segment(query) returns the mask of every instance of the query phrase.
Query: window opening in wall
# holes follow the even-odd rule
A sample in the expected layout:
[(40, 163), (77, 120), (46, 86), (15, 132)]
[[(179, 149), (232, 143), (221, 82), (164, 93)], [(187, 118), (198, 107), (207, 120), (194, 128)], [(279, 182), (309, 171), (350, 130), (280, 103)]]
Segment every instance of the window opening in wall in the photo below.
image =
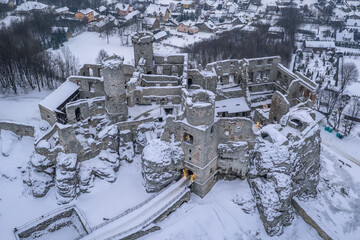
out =
[(291, 119), (291, 123), (292, 122), (296, 125), (296, 129), (301, 129), (303, 125), (301, 121), (297, 119)]
[(90, 92), (94, 92), (94, 87), (92, 82), (89, 82), (89, 90)]
[(188, 143), (189, 144), (193, 144), (193, 136), (189, 134), (185, 133), (184, 136), (184, 142)]
[(193, 83), (192, 79), (190, 77), (188, 80), (188, 88), (190, 89)]
[(165, 114), (167, 115), (171, 114), (169, 115), (173, 114), (173, 109), (171, 108), (165, 108), (164, 111), (165, 109)]
[(214, 134), (214, 126), (212, 126), (210, 130), (210, 133), (213, 134)]
[(163, 66), (157, 66), (157, 74), (158, 74), (162, 75), (163, 73)]
[(81, 115), (80, 108), (76, 108), (75, 111), (75, 116), (77, 121), (80, 121), (81, 119)]

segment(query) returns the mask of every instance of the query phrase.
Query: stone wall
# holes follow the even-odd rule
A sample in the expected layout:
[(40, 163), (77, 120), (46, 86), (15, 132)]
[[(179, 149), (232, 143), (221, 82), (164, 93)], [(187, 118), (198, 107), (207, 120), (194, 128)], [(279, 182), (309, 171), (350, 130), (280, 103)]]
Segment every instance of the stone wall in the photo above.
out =
[(56, 230), (57, 231), (64, 227), (72, 227), (77, 231), (79, 236), (87, 234), (91, 231), (89, 226), (87, 224), (79, 211), (76, 207), (68, 207), (61, 209), (40, 218), (36, 219), (32, 222), (18, 228), (14, 233), (17, 239), (21, 240), (30, 239), (34, 239), (38, 238), (45, 233), (50, 238), (52, 233), (56, 234)]
[(292, 204), (298, 214), (302, 217), (304, 221), (315, 229), (318, 233), (321, 238), (325, 240), (330, 240), (334, 239), (332, 238), (318, 225), (314, 219), (310, 217), (297, 201), (299, 201), (293, 198), (292, 200)]
[(27, 136), (34, 137), (34, 127), (30, 125), (23, 124), (7, 121), (0, 121), (0, 132), (1, 134), (1, 130), (5, 130), (10, 131), (14, 133), (20, 137)]
[[(105, 114), (105, 97), (101, 96), (103, 97), (98, 97), (90, 99), (82, 99), (72, 102), (68, 103), (66, 106), (66, 114), (69, 125), (77, 122), (97, 115), (101, 115)], [(77, 113), (79, 114), (77, 117)]]
[(272, 95), (271, 108), (269, 114), (269, 121), (272, 123), (276, 123), (280, 121), (281, 117), (288, 113), (290, 107), (290, 103), (288, 101), (285, 96), (278, 91), (277, 91)]
[(91, 98), (100, 96), (104, 96), (104, 83), (102, 78), (98, 77), (91, 77), (73, 76), (69, 76), (68, 80), (80, 86), (79, 93), (80, 91), (80, 98), (84, 99), (87, 98)]
[(84, 64), (82, 68), (80, 68), (79, 76), (86, 76), (101, 77), (101, 67), (103, 67), (99, 64)]

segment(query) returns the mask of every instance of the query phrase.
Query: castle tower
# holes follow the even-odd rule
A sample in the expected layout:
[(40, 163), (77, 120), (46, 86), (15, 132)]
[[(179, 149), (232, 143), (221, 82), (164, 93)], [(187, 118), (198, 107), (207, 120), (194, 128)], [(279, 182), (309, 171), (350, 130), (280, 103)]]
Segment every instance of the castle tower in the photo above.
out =
[(148, 32), (141, 32), (134, 34), (132, 37), (132, 42), (134, 50), (135, 66), (135, 67), (139, 66), (144, 69), (145, 73), (153, 73), (153, 61), (154, 57), (153, 50), (153, 43), (154, 39), (152, 34)]
[(185, 156), (184, 166), (193, 172), (195, 177), (192, 186), (192, 191), (201, 197), (203, 197), (209, 192), (216, 181), (217, 157), (217, 139), (216, 124), (214, 124), (215, 102), (215, 96), (212, 92), (200, 89), (202, 90), (193, 91), (186, 101), (185, 111), (186, 121), (183, 121), (182, 128), (183, 132), (182, 141), (182, 146)]
[(123, 69), (123, 57), (115, 55), (108, 58), (103, 61), (103, 71), (105, 99), (105, 104), (106, 112), (110, 120), (114, 122), (123, 121), (127, 120), (128, 116), (128, 107), (126, 101), (126, 94), (125, 85), (126, 81)]

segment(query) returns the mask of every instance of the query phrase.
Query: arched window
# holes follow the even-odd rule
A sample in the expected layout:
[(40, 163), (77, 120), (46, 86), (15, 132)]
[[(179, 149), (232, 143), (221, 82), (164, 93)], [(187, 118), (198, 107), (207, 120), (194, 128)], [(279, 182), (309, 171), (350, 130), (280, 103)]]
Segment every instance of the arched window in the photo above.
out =
[(193, 136), (189, 134), (185, 133), (184, 136), (184, 142), (189, 144), (193, 144)]

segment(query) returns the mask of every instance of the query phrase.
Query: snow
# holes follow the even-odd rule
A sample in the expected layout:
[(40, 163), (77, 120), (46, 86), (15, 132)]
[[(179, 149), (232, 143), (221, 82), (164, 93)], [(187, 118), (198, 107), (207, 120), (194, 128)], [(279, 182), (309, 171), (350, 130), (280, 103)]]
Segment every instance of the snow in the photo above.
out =
[[(22, 171), (26, 170), (27, 163), (34, 150), (34, 139), (30, 137), (24, 137), (19, 140), (13, 133), (6, 131), (1, 131), (1, 136), (0, 143), (13, 141), (8, 148), (9, 157), (5, 157), (0, 153), (0, 239), (13, 239), (14, 236), (12, 231), (14, 227), (18, 227), (23, 224), (60, 207), (56, 203), (55, 191), (53, 187), (44, 198), (36, 198), (31, 194), (30, 189), (23, 183), (24, 175)], [(153, 194), (147, 194), (142, 184), (141, 171), (140, 156), (136, 156), (131, 164), (122, 162), (118, 172), (116, 174), (118, 179), (113, 183), (109, 183), (105, 181), (95, 180), (94, 187), (90, 193), (81, 194), (72, 204), (76, 204), (83, 214), (91, 227), (104, 222), (104, 218), (110, 218), (117, 215), (139, 203), (144, 201)]]
[(38, 10), (42, 10), (48, 7), (48, 5), (35, 1), (29, 1), (24, 3), (23, 3), (15, 9), (17, 10), (15, 11), (25, 11)]
[(8, 27), (14, 22), (19, 22), (23, 20), (24, 18), (19, 16), (15, 16), (9, 15), (10, 16), (6, 16), (4, 19), (0, 20), (0, 27), (1, 29), (1, 25), (3, 24), (6, 26), (4, 27)]
[(213, 35), (212, 33), (198, 32), (197, 34), (191, 35), (190, 35), (187, 33), (178, 32), (177, 30), (171, 29), (167, 29), (165, 30), (169, 31), (172, 36), (162, 41), (163, 44), (166, 44), (177, 47), (185, 47), (200, 41), (202, 41), (205, 39), (211, 38)]
[(347, 86), (346, 91), (348, 94), (353, 95), (360, 96), (360, 57), (356, 56), (344, 56), (344, 63), (354, 63), (356, 66), (359, 73), (359, 75), (357, 81), (349, 84), (349, 86)]
[(306, 202), (298, 201), (311, 217), (334, 239), (358, 239), (360, 232), (359, 223), (360, 203), (360, 190), (359, 186), (360, 180), (359, 174), (360, 168), (358, 156), (360, 155), (360, 150), (358, 146), (358, 139), (355, 139), (347, 137), (342, 140), (335, 137), (335, 133), (329, 133), (322, 129), (321, 133), (322, 141), (322, 152), (321, 161), (322, 167), (319, 187), (319, 193), (317, 198)]
[(77, 84), (74, 83), (69, 81), (66, 81), (42, 101), (39, 104), (48, 109), (54, 111), (70, 97), (80, 88)]
[[(162, 228), (139, 239), (143, 240), (174, 239), (180, 240), (193, 239), (201, 240), (236, 239), (305, 239), (321, 239), (313, 229), (303, 221), (300, 217), (296, 216), (292, 225), (285, 228), (284, 234), (277, 237), (269, 237), (264, 230), (260, 217), (254, 205), (253, 200), (248, 183), (239, 179), (232, 181), (219, 180), (209, 193), (202, 199), (194, 194), (192, 194), (189, 202), (184, 204), (164, 220), (158, 224)], [(245, 199), (243, 206), (236, 205), (244, 199)]]
[(0, 112), (0, 120), (7, 120), (30, 124), (38, 124), (39, 121), (41, 121), (41, 118), (38, 106), (39, 102), (41, 101), (53, 91), (51, 90), (42, 90), (40, 93), (37, 89), (29, 92), (16, 95), (12, 94), (13, 95), (0, 95), (0, 109), (3, 109)]
[[(121, 41), (119, 36), (115, 35), (109, 36), (109, 45), (107, 42), (106, 38), (101, 38), (98, 33), (94, 32), (84, 32), (77, 36), (70, 39), (63, 45), (69, 47), (70, 51), (78, 58), (81, 65), (86, 64), (95, 64), (97, 56), (100, 50), (104, 49), (110, 56), (116, 54), (124, 57), (126, 63), (133, 63), (134, 60), (133, 49), (132, 47), (122, 46)], [(58, 49), (54, 52), (59, 51)]]
[[(159, 215), (159, 211), (163, 210), (163, 208), (167, 206), (168, 203), (175, 203), (181, 193), (186, 189), (183, 185), (187, 179), (183, 178), (175, 183), (171, 185), (154, 198), (152, 199), (144, 205), (137, 209), (107, 225), (94, 231), (88, 235), (83, 238), (84, 240), (89, 239), (106, 239), (111, 237), (117, 234), (122, 233), (131, 229), (138, 226), (140, 230), (142, 224), (149, 219), (155, 219)], [(150, 220), (148, 223), (152, 222)]]
[(335, 48), (335, 42), (333, 41), (305, 41), (305, 46), (311, 48)]
[(243, 112), (247, 112), (251, 110), (246, 102), (244, 97), (239, 97), (241, 98), (234, 98), (217, 101), (215, 103), (215, 108), (216, 114), (219, 112), (238, 113)]

